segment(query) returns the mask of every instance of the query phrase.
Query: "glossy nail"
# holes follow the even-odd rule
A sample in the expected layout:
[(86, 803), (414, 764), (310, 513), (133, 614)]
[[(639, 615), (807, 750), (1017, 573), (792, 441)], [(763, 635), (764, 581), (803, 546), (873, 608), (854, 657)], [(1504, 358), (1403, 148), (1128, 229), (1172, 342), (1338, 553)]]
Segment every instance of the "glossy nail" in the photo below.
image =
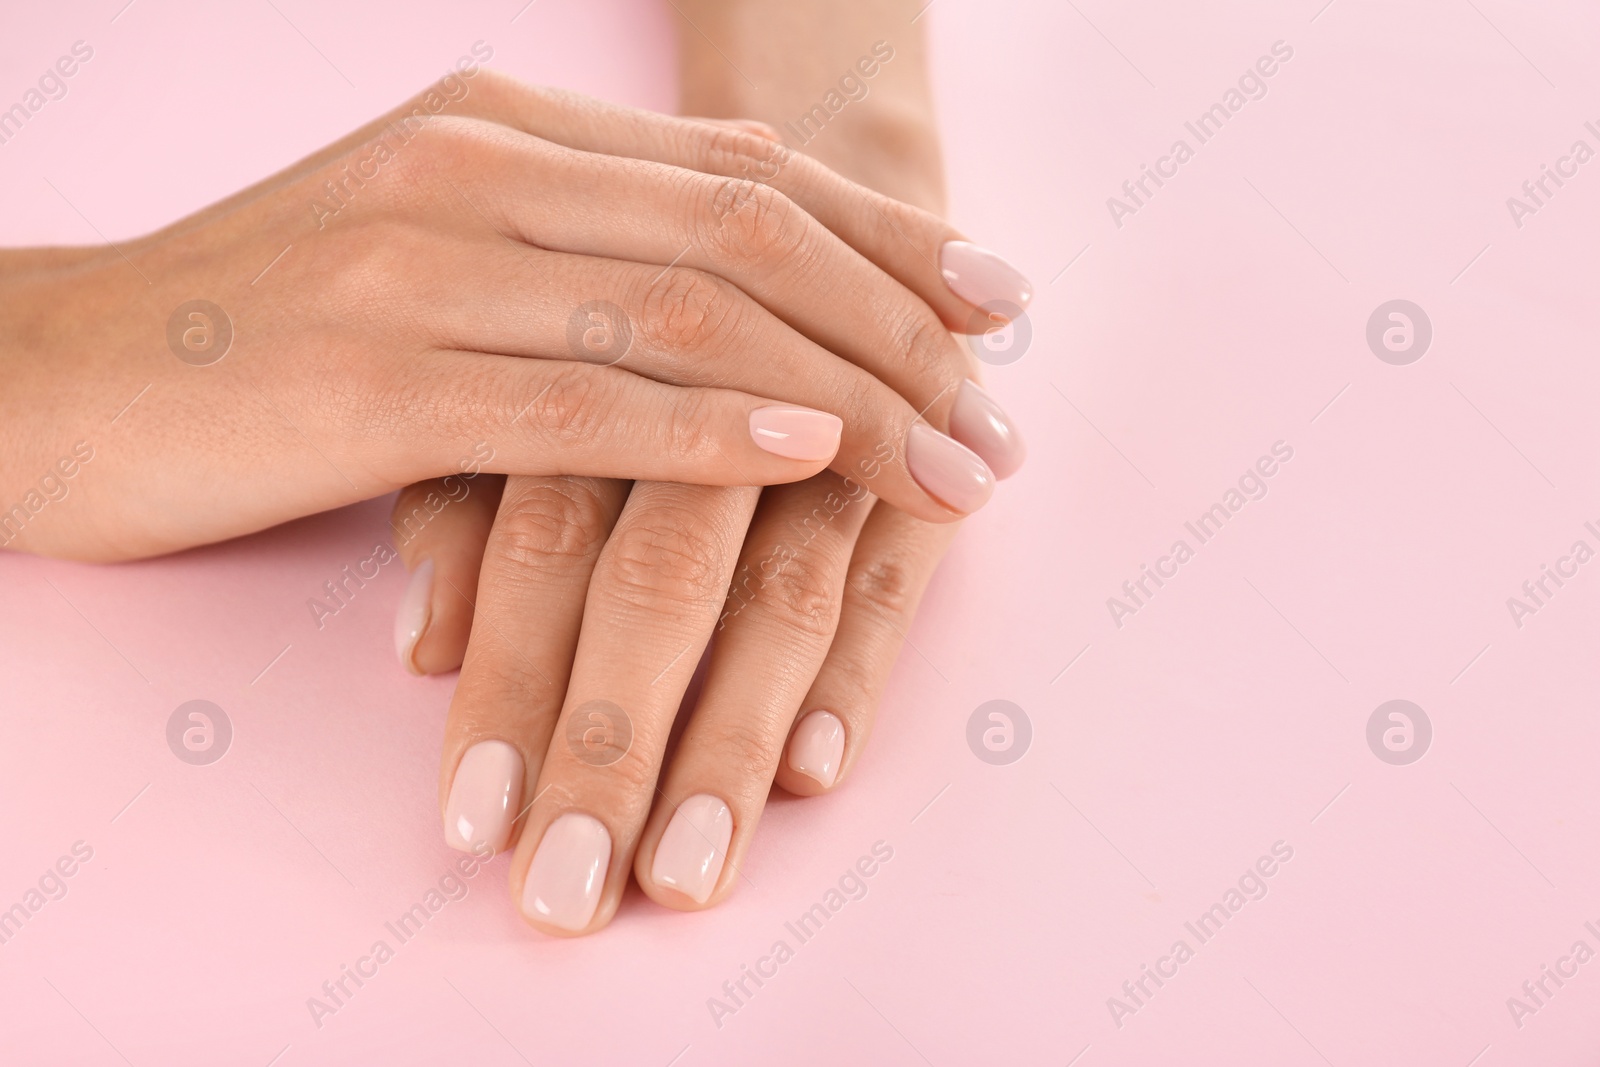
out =
[(656, 884), (672, 888), (701, 904), (705, 903), (717, 885), (733, 829), (732, 813), (727, 804), (715, 796), (700, 793), (679, 805), (657, 846), (652, 865), (651, 878)]
[(788, 762), (792, 769), (813, 778), (824, 787), (831, 787), (838, 775), (844, 750), (845, 730), (841, 720), (829, 711), (817, 710), (808, 714), (795, 728), (788, 745)]
[(749, 418), (749, 432), (757, 445), (768, 452), (791, 459), (816, 462), (832, 459), (838, 450), (842, 431), (842, 420), (832, 414), (807, 408), (787, 406), (770, 406), (751, 411)]
[(468, 749), (459, 763), (451, 787), (444, 816), (446, 842), (450, 847), (470, 852), (481, 842), (497, 854), (506, 847), (521, 797), (524, 773), (523, 759), (517, 749), (504, 741), (490, 740), (477, 743)]
[(430, 621), (434, 567), (431, 557), (423, 560), (411, 576), (397, 613), (394, 632), (396, 651), (403, 665), (414, 674), (424, 673), (416, 663), (415, 650)]
[(912, 425), (907, 442), (907, 463), (910, 473), (923, 489), (950, 509), (961, 514), (969, 514), (984, 505), (993, 493), (995, 482), (994, 475), (982, 458), (968, 448), (924, 423)]
[(1026, 308), (1033, 294), (1032, 286), (1024, 275), (999, 255), (983, 247), (964, 241), (948, 241), (941, 247), (940, 268), (947, 285), (957, 296), (976, 306), (982, 306), (990, 302), (1003, 301), (1022, 309)]
[(962, 383), (950, 414), (951, 436), (974, 451), (985, 461), (997, 479), (1006, 479), (1020, 469), (1026, 456), (1025, 444), (1012, 422), (994, 398), (974, 382), (967, 380)]
[(575, 932), (584, 929), (593, 918), (604, 885), (613, 843), (606, 827), (591, 815), (568, 811), (549, 825), (535, 853), (525, 881), (522, 905), (525, 915), (560, 929)]

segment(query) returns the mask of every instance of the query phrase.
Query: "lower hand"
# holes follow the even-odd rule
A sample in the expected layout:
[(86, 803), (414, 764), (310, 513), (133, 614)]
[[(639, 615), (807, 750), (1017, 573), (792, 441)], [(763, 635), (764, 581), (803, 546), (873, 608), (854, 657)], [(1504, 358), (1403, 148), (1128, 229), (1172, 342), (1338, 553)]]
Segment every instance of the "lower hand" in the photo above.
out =
[[(502, 499), (485, 492), (401, 548), (427, 592), (406, 597), (415, 614), (396, 630), (402, 656), (414, 670), (463, 669), (447, 723), (439, 787), (446, 840), (456, 848), (516, 846), (511, 890), (526, 920), (558, 935), (591, 932), (611, 920), (631, 872), (646, 893), (665, 906), (688, 910), (711, 906), (731, 894), (773, 781), (792, 793), (817, 796), (841, 785), (865, 747), (882, 693), (927, 582), (954, 534), (955, 524), (928, 524), (875, 499), (860, 482), (829, 472), (798, 484), (756, 491), (581, 479), (508, 479)], [(680, 701), (714, 629), (715, 642), (701, 691), (667, 758)], [(1022, 460), (1021, 441), (998, 416), (989, 460), (1002, 477)], [(396, 517), (411, 511), (421, 486), (397, 501)], [(940, 183), (926, 174), (906, 176), (929, 189)]]

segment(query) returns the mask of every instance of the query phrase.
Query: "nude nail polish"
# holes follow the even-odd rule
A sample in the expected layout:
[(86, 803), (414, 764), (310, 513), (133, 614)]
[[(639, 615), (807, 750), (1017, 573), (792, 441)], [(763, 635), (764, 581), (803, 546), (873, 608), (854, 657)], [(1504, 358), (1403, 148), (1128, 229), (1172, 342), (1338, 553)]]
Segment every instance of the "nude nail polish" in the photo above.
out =
[(951, 436), (974, 451), (985, 461), (997, 479), (1006, 479), (1020, 469), (1026, 456), (1026, 448), (1020, 434), (998, 402), (974, 382), (967, 380), (962, 383), (949, 417)]
[(710, 897), (718, 882), (733, 829), (732, 813), (727, 804), (715, 796), (699, 793), (679, 805), (656, 848), (651, 870), (651, 878), (656, 884), (673, 888), (702, 905)]
[(941, 247), (940, 268), (947, 285), (958, 296), (977, 307), (992, 302), (1005, 302), (1025, 310), (1034, 293), (1031, 284), (1024, 275), (1003, 258), (990, 250), (966, 241), (948, 241)]
[(486, 845), (496, 854), (505, 848), (514, 822), (519, 812), (524, 773), (523, 758), (515, 747), (502, 740), (480, 741), (468, 749), (459, 763), (451, 786), (444, 817), (446, 842), (450, 847), (470, 852), (479, 844)]
[(794, 770), (811, 777), (825, 787), (831, 787), (836, 779), (841, 765), (845, 739), (845, 731), (841, 720), (832, 713), (824, 710), (811, 711), (796, 727), (788, 744), (788, 764)]
[(415, 650), (430, 621), (434, 564), (430, 557), (423, 560), (412, 574), (397, 613), (394, 632), (396, 651), (403, 665), (414, 674), (423, 674), (415, 659)]
[(969, 514), (984, 505), (993, 493), (995, 481), (992, 471), (980, 456), (955, 440), (920, 422), (912, 426), (907, 440), (907, 465), (912, 476), (926, 492), (955, 512)]
[(832, 459), (838, 450), (842, 431), (842, 420), (832, 414), (807, 408), (787, 406), (771, 406), (753, 410), (749, 416), (749, 431), (756, 444), (764, 450), (786, 458), (812, 462)]
[(568, 811), (549, 825), (535, 853), (527, 874), (523, 893), (522, 910), (530, 917), (564, 930), (575, 932), (584, 929), (594, 917), (604, 885), (613, 843), (605, 826), (591, 815)]

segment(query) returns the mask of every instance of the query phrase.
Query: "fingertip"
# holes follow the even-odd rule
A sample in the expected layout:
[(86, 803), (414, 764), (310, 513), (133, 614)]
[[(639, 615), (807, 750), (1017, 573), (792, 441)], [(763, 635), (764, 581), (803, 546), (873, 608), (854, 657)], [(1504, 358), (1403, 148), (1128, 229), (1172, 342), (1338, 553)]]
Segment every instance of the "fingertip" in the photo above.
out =
[(676, 910), (699, 910), (709, 906), (716, 894), (728, 857), (728, 848), (733, 835), (734, 819), (732, 809), (726, 801), (710, 793), (699, 793), (679, 803), (663, 832), (651, 851), (647, 872), (642, 848), (634, 871), (642, 889), (655, 901)]
[(416, 658), (417, 650), (427, 632), (432, 615), (433, 590), (435, 569), (432, 557), (424, 557), (410, 576), (395, 617), (394, 636), (396, 652), (401, 663), (411, 674), (420, 675), (427, 673)]
[(397, 497), (390, 521), (395, 551), (411, 573), (396, 614), (394, 636), (397, 657), (407, 671), (418, 676), (446, 673), (461, 667), (470, 633), (478, 580), (485, 545), (503, 489), (504, 477), (484, 474), (462, 475), (408, 485)]
[(517, 894), (519, 914), (533, 927), (553, 936), (581, 936), (596, 931), (608, 923), (615, 908), (603, 906), (613, 848), (611, 833), (602, 821), (584, 812), (567, 811), (554, 818), (545, 828), (522, 877), (519, 893), (513, 877), (513, 892)]
[(846, 743), (846, 729), (840, 717), (829, 710), (817, 709), (806, 713), (796, 724), (786, 745), (785, 766), (792, 773), (788, 778), (798, 795), (817, 795), (830, 791), (837, 784), (842, 766)]
[(977, 308), (1001, 312), (1008, 319), (1016, 318), (1029, 305), (1034, 293), (1032, 284), (1022, 272), (996, 252), (965, 240), (953, 239), (941, 245), (939, 259), (940, 273), (949, 289), (958, 297)]
[(770, 405), (752, 410), (749, 415), (749, 433), (756, 445), (765, 451), (782, 457), (808, 463), (826, 465), (836, 457), (842, 438), (843, 420), (831, 413), (793, 405)]
[(949, 416), (952, 437), (976, 453), (989, 467), (996, 480), (1005, 480), (1020, 470), (1026, 458), (1026, 446), (1019, 429), (995, 398), (971, 379), (962, 382)]
[(966, 446), (920, 421), (911, 427), (906, 446), (906, 462), (910, 475), (927, 495), (953, 513), (946, 521), (968, 515), (982, 508), (993, 495), (996, 482), (995, 475), (983, 458)]

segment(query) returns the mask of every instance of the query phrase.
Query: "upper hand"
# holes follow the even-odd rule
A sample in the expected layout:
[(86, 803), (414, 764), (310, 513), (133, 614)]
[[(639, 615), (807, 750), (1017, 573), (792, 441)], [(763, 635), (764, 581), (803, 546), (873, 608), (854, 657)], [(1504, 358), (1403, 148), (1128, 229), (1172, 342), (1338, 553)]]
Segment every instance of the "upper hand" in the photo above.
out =
[[(91, 255), (0, 274), (5, 423), (14, 437), (3, 474), (23, 484), (81, 438), (97, 448), (94, 476), (80, 483), (73, 522), (29, 521), (12, 543), (33, 551), (101, 560), (146, 555), (236, 535), (475, 464), (497, 472), (577, 474), (728, 485), (791, 482), (832, 466), (913, 515), (946, 522), (981, 506), (992, 490), (993, 419), (962, 419), (966, 357), (946, 331), (971, 319), (973, 305), (950, 289), (938, 263), (975, 297), (971, 270), (950, 271), (952, 231), (935, 217), (869, 192), (757, 136), (525, 87), (488, 71), (447, 83), (284, 173), (157, 234)], [(615, 348), (582, 346), (595, 300), (618, 307), (633, 339), (614, 366)], [(223, 315), (194, 320), (184, 306), (203, 298)]]

